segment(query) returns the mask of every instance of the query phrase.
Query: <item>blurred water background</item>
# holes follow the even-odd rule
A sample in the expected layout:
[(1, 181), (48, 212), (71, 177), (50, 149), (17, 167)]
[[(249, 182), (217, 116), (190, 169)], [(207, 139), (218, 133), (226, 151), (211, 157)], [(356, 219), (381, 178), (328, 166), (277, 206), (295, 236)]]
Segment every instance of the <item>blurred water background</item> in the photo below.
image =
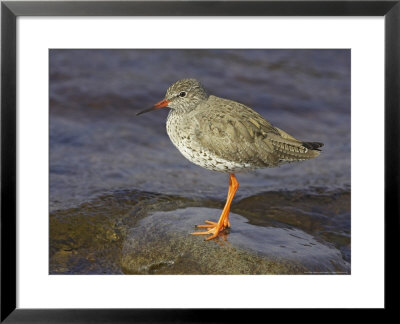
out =
[[(321, 156), (313, 160), (237, 175), (240, 186), (231, 211), (246, 218), (248, 223), (260, 227), (302, 231), (325, 246), (340, 253), (337, 260), (330, 259), (310, 264), (310, 253), (304, 253), (304, 260), (296, 259), (298, 270), (285, 271), (281, 268), (250, 269), (241, 267), (239, 273), (303, 273), (318, 263), (311, 271), (323, 270), (350, 273), (350, 50), (60, 50), (50, 50), (50, 273), (193, 273), (183, 265), (189, 259), (170, 260), (171, 256), (157, 256), (157, 260), (132, 261), (136, 254), (129, 248), (138, 234), (136, 229), (147, 222), (143, 220), (155, 213), (168, 212), (190, 208), (191, 214), (198, 212), (199, 224), (205, 208), (222, 208), (227, 192), (228, 176), (203, 169), (186, 160), (171, 143), (166, 133), (165, 124), (168, 110), (149, 113), (139, 117), (134, 114), (161, 100), (172, 83), (183, 78), (196, 78), (214, 95), (239, 101), (253, 108), (279, 128), (304, 141), (319, 141), (325, 144)], [(266, 242), (264, 256), (270, 257), (271, 242)], [(304, 251), (311, 244), (307, 244), (292, 253)], [(201, 273), (214, 273), (204, 268)], [(157, 241), (160, 237), (152, 237), (148, 240)]]

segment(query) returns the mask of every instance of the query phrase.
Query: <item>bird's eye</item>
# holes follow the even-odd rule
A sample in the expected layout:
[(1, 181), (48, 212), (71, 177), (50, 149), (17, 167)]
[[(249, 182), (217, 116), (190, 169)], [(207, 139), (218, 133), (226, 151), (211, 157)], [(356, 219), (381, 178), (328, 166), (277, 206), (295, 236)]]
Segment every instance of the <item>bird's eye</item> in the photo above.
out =
[(186, 92), (183, 91), (179, 93), (180, 98), (181, 97), (185, 97), (186, 96)]

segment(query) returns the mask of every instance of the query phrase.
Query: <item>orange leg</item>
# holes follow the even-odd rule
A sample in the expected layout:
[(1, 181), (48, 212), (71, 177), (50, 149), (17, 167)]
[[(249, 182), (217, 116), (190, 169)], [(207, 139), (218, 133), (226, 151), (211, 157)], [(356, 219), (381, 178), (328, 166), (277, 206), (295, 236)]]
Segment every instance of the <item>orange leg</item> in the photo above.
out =
[(213, 222), (206, 220), (204, 225), (197, 225), (196, 228), (210, 228), (206, 231), (202, 232), (195, 232), (191, 234), (196, 235), (202, 235), (213, 234), (205, 240), (209, 240), (217, 237), (219, 233), (225, 229), (230, 227), (229, 218), (230, 207), (234, 196), (239, 186), (239, 184), (234, 174), (230, 174), (229, 187), (226, 203), (218, 222)]

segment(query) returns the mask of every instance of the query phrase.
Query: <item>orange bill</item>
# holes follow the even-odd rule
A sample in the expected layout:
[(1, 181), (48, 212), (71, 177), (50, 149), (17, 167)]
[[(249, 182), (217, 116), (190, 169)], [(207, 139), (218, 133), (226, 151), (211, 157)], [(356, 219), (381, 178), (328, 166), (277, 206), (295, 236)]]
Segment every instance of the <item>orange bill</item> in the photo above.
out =
[(162, 108), (167, 107), (170, 102), (170, 101), (165, 99), (157, 103), (153, 106), (149, 108), (137, 113), (136, 115), (140, 115), (144, 113), (148, 112)]

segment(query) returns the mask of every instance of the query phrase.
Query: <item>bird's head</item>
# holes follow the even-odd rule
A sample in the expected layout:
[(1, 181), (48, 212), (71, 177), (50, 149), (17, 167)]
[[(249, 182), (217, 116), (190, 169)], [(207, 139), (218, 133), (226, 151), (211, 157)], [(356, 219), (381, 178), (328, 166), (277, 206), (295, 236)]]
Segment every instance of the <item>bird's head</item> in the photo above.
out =
[(193, 109), (202, 101), (208, 99), (208, 95), (203, 87), (200, 82), (195, 79), (183, 79), (176, 82), (168, 88), (164, 99), (153, 106), (136, 114), (138, 115), (154, 110), (160, 109), (166, 107), (179, 111), (189, 111)]

